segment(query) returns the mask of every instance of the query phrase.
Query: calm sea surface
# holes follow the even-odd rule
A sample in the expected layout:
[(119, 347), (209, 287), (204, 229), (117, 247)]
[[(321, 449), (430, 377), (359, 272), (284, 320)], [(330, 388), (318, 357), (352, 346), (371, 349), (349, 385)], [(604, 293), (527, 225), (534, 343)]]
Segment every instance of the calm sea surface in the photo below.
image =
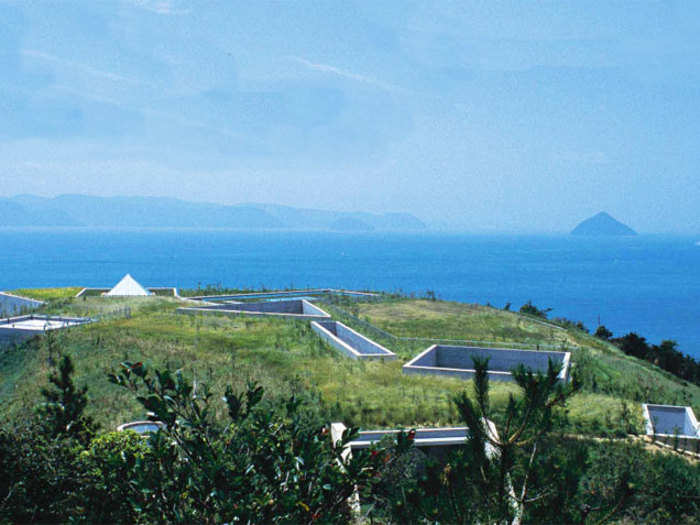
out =
[(128, 271), (144, 285), (190, 287), (218, 283), (232, 287), (327, 287), (364, 288), (422, 293), (430, 288), (443, 299), (490, 304), (501, 307), (509, 301), (516, 307), (531, 299), (537, 306), (554, 308), (550, 315), (580, 320), (594, 329), (599, 320), (617, 335), (635, 330), (654, 343), (666, 338), (678, 340), (681, 350), (700, 358), (700, 246), (697, 238), (648, 236), (620, 239), (584, 239), (561, 236), (530, 236), (439, 234), (361, 234), (206, 231), (0, 230), (0, 289), (77, 285), (82, 286), (111, 286)]

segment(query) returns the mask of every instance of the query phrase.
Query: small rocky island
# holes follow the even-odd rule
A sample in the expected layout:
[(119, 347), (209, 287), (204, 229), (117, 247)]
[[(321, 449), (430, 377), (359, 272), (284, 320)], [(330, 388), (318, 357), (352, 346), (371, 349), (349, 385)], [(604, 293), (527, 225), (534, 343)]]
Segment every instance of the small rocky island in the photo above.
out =
[(600, 212), (592, 217), (588, 218), (577, 225), (571, 232), (572, 235), (585, 236), (632, 236), (637, 234), (633, 229), (617, 220), (605, 212)]

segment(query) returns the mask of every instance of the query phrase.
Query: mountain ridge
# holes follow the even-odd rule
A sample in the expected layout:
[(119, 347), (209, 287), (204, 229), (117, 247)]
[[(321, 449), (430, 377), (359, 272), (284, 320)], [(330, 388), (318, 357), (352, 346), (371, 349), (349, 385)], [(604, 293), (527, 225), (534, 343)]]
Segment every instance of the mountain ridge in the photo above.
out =
[(159, 228), (190, 227), (251, 229), (335, 230), (339, 221), (363, 222), (369, 226), (368, 230), (422, 230), (427, 227), (420, 219), (409, 213), (394, 213), (376, 214), (365, 212), (348, 212), (312, 209), (261, 203), (245, 203), (230, 205), (189, 201), (167, 197), (116, 196), (106, 197), (75, 194), (65, 194), (54, 197), (42, 197), (26, 194), (0, 198), (0, 226), (19, 227), (31, 226), (52, 227), (146, 227)]

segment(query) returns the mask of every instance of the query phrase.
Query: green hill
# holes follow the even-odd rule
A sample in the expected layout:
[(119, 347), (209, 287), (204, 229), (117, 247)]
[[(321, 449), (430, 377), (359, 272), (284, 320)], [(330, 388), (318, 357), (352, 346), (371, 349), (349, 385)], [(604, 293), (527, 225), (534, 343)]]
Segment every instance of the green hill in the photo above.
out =
[[(570, 401), (566, 425), (573, 432), (600, 436), (624, 432), (623, 403), (631, 410), (637, 430), (642, 431), (640, 402), (690, 404), (700, 413), (700, 387), (686, 383), (648, 363), (622, 354), (616, 347), (580, 331), (568, 329), (515, 313), (478, 305), (387, 297), (379, 302), (353, 303), (325, 302), (324, 307), (336, 317), (399, 354), (397, 362), (355, 362), (326, 346), (310, 329), (308, 323), (278, 319), (216, 316), (185, 316), (174, 313), (181, 301), (171, 298), (157, 297), (122, 299), (96, 297), (52, 299), (44, 312), (102, 316), (101, 322), (56, 334), (56, 344), (74, 358), (77, 384), (89, 384), (89, 412), (107, 429), (126, 421), (146, 416), (129, 394), (107, 382), (106, 375), (125, 360), (140, 361), (158, 367), (181, 369), (218, 390), (228, 384), (243, 387), (249, 379), (258, 380), (273, 397), (309, 387), (319, 392), (329, 419), (368, 427), (459, 424), (451, 397), (470, 386), (468, 381), (434, 376), (406, 376), (401, 373), (401, 365), (437, 339), (468, 340), (496, 346), (510, 343), (571, 350), (574, 366), (584, 381), (583, 391)], [(0, 353), (0, 410), (5, 416), (20, 415), (33, 408), (49, 371), (48, 342), (46, 336)], [(509, 394), (518, 390), (510, 383), (493, 384), (492, 397), (495, 406), (505, 407)]]

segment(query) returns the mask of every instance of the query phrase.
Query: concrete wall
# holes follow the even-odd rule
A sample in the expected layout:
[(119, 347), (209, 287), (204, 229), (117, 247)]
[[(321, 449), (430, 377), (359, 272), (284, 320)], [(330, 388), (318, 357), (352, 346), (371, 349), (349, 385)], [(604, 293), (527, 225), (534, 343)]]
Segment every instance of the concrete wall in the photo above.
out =
[(695, 453), (696, 454), (700, 454), (700, 437), (677, 436), (673, 435), (656, 435), (653, 439), (658, 442), (677, 450), (683, 450)]
[(384, 347), (353, 330), (340, 322), (334, 321), (318, 321), (311, 324), (313, 330), (323, 339), (332, 346), (353, 359), (375, 359), (382, 358), (392, 360), (396, 358), (395, 354)]
[(243, 315), (259, 315), (275, 317), (290, 317), (307, 320), (326, 320), (331, 316), (321, 309), (305, 300), (296, 300), (249, 303), (215, 305), (187, 308), (177, 308), (178, 313), (194, 314), (199, 313), (216, 312)]
[(663, 434), (672, 435), (676, 434), (700, 438), (700, 425), (691, 407), (685, 406), (643, 404), (643, 415), (646, 422), (646, 432), (648, 436)]
[(488, 371), (490, 379), (505, 381), (513, 381), (511, 371), (521, 364), (535, 371), (546, 372), (549, 359), (564, 365), (559, 378), (567, 381), (570, 356), (569, 352), (536, 351), (513, 349), (500, 349), (438, 345), (433, 345), (404, 366), (403, 372), (409, 374), (432, 374), (454, 376), (468, 379), (474, 376), (473, 357), (489, 358)]
[(304, 314), (304, 303), (300, 300), (290, 300), (288, 301), (260, 302), (250, 303), (243, 303), (233, 306), (235, 307), (229, 306), (226, 308), (252, 312), (275, 313), (293, 314), (300, 315)]
[(203, 300), (212, 302), (232, 300), (238, 301), (250, 299), (293, 298), (299, 298), (309, 295), (313, 296), (328, 295), (335, 295), (353, 298), (371, 299), (379, 297), (379, 294), (368, 292), (362, 292), (350, 290), (345, 290), (325, 288), (316, 288), (314, 289), (286, 290), (282, 291), (257, 292), (222, 295), (198, 296), (189, 297), (190, 299), (197, 300)]
[(0, 292), (0, 317), (6, 317), (25, 313), (35, 309), (45, 304), (41, 301), (18, 296), (4, 292)]
[[(55, 316), (42, 316), (27, 315), (22, 316), (0, 319), (0, 347), (14, 344), (17, 345), (27, 341), (38, 335), (42, 334), (45, 330), (42, 328), (28, 329), (22, 326), (22, 321), (39, 319), (41, 320), (48, 319), (53, 322), (63, 322), (70, 323), (68, 327), (91, 322), (91, 320), (84, 318), (78, 318)], [(63, 329), (62, 328), (51, 328), (53, 329)]]

